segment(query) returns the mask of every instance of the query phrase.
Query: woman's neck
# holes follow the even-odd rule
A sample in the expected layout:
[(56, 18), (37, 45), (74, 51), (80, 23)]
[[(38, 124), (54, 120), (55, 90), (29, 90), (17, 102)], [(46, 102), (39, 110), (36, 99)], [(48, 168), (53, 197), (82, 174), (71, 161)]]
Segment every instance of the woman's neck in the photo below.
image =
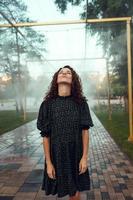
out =
[(68, 84), (59, 84), (58, 89), (58, 95), (61, 96), (67, 96), (71, 95), (71, 86)]

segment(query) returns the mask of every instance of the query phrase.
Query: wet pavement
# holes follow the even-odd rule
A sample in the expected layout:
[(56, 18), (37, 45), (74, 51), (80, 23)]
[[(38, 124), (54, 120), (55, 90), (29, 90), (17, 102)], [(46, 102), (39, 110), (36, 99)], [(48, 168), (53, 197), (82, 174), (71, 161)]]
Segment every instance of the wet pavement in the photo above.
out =
[[(69, 200), (68, 196), (61, 198), (57, 198), (57, 196), (51, 196), (53, 195), (45, 196), (45, 192), (41, 190), (41, 185), (43, 172), (44, 162), (42, 139), (39, 132), (36, 128), (36, 120), (33, 121), (14, 130), (4, 134), (0, 138), (0, 200), (60, 200)], [(109, 135), (95, 115), (92, 112), (92, 116), (94, 123), (94, 127), (90, 129), (90, 135), (89, 160), (89, 167), (91, 179), (91, 190), (88, 192), (81, 192), (81, 200), (133, 200), (133, 166), (128, 159), (120, 150), (113, 140)]]

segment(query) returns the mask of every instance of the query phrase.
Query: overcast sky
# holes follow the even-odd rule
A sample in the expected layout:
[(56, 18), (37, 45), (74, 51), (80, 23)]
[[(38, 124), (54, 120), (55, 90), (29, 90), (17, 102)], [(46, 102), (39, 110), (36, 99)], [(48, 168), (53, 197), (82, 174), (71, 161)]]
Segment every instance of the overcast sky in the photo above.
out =
[(58, 7), (54, 4), (54, 0), (36, 0), (38, 1), (32, 0), (24, 0), (26, 4), (27, 6), (28, 4), (28, 8), (29, 16), (30, 16), (36, 20), (39, 21), (46, 21), (53, 20), (51, 21), (58, 20), (76, 19), (80, 19), (79, 14), (80, 13), (81, 13), (83, 9), (83, 5), (79, 6), (72, 7), (69, 3), (68, 10), (64, 13), (66, 14), (61, 14), (61, 12), (56, 8)]

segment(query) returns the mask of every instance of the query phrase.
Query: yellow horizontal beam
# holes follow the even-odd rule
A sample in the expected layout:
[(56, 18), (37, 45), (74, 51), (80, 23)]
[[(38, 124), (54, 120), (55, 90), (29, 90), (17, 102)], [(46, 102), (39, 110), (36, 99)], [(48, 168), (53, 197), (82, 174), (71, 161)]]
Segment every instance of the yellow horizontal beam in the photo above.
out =
[(95, 19), (79, 20), (74, 20), (62, 21), (58, 21), (42, 22), (33, 22), (17, 23), (12, 25), (10, 24), (0, 24), (1, 29), (2, 28), (7, 27), (14, 27), (12, 26), (18, 27), (22, 27), (37, 26), (42, 26), (57, 25), (61, 25), (74, 24), (78, 24), (87, 23), (85, 22), (90, 23), (94, 23), (109, 22), (114, 22), (127, 21), (131, 21), (132, 18), (130, 17), (122, 17), (118, 18), (107, 18)]
[(102, 57), (92, 57), (88, 58), (87, 57), (83, 58), (67, 58), (57, 59), (59, 58), (55, 59), (49, 59), (43, 60), (41, 59), (40, 61), (36, 60), (28, 60), (25, 62), (34, 62), (32, 63), (37, 62), (41, 62), (45, 61), (43, 62), (50, 61), (48, 62), (59, 61), (79, 61), (84, 60), (82, 61), (87, 60), (106, 60), (106, 58)]

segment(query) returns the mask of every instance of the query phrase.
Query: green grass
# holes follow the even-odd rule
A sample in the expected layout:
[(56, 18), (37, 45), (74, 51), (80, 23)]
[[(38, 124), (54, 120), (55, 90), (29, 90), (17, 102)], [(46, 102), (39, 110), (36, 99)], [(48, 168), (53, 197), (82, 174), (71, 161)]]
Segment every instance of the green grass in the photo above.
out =
[(23, 116), (18, 115), (20, 114), (16, 114), (16, 111), (12, 111), (8, 110), (10, 111), (0, 111), (0, 134), (2, 134), (8, 131), (10, 131), (26, 123), (35, 119), (36, 119), (37, 115), (37, 113), (35, 112), (28, 112), (27, 114), (27, 118), (24, 122), (23, 117)]
[(14, 102), (15, 103), (14, 99), (0, 99), (0, 103), (5, 103)]
[(112, 120), (109, 120), (108, 117), (107, 108), (105, 109), (101, 108), (103, 109), (99, 109), (99, 111), (96, 109), (94, 109), (94, 111), (97, 116), (105, 128), (109, 133), (111, 136), (115, 141), (123, 152), (133, 161), (133, 143), (128, 142), (129, 133), (129, 129), (128, 114), (123, 111), (119, 109), (117, 110), (118, 109), (113, 110), (112, 115)]

